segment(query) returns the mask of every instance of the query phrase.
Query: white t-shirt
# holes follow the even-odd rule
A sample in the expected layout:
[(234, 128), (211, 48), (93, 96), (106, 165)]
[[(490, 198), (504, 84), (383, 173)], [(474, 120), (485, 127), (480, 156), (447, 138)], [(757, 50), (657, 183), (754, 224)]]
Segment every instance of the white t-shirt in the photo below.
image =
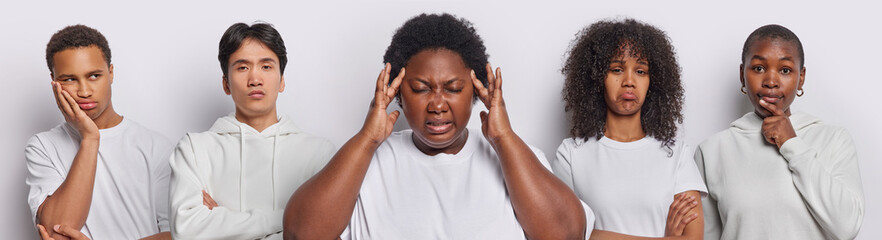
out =
[[(412, 130), (405, 130), (392, 134), (376, 151), (365, 176), (350, 223), (342, 235), (343, 239), (525, 239), (524, 232), (517, 219), (505, 187), (499, 161), (495, 152), (478, 131), (470, 131), (464, 147), (456, 154), (438, 154), (430, 157), (417, 149), (412, 140)], [(531, 147), (538, 158), (546, 168), (550, 168), (542, 152)], [(590, 227), (593, 222), (593, 215), (588, 207), (583, 204)]]
[(669, 157), (669, 151), (656, 139), (648, 137), (632, 142), (619, 142), (603, 137), (598, 140), (592, 138), (587, 140), (570, 138), (565, 139), (558, 149), (556, 160), (551, 163), (556, 175), (574, 190), (577, 196), (591, 207), (596, 215), (595, 229), (604, 230), (632, 235), (650, 237), (664, 237), (668, 209), (675, 194), (692, 190), (696, 190), (706, 194), (706, 188), (695, 164), (692, 158), (692, 151), (684, 143), (677, 143), (672, 149), (674, 154)]
[[(124, 117), (122, 122), (114, 127), (100, 130), (100, 139), (91, 206), (86, 222), (81, 231), (91, 239), (136, 239), (169, 230), (168, 213), (168, 191), (170, 170), (167, 160), (173, 146), (165, 137)], [(32, 215), (32, 222), (36, 220), (37, 209), (64, 181), (78, 151), (80, 142), (79, 133), (66, 122), (45, 132), (39, 133), (29, 139), (25, 149), (28, 171), (26, 182), (30, 188), (28, 200)]]

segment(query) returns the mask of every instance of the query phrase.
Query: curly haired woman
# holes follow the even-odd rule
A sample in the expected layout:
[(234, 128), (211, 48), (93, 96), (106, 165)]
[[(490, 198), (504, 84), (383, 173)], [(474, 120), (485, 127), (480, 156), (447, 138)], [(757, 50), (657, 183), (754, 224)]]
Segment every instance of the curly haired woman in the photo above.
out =
[(703, 220), (701, 214), (700, 194), (707, 191), (691, 155), (693, 151), (682, 142), (676, 141), (677, 124), (682, 122), (683, 89), (680, 78), (680, 70), (673, 47), (664, 32), (650, 25), (629, 18), (621, 21), (599, 21), (581, 31), (571, 47), (568, 58), (562, 70), (566, 77), (563, 93), (565, 108), (572, 124), (571, 137), (564, 140), (558, 149), (556, 160), (551, 162), (554, 171), (597, 215), (591, 239), (600, 239), (627, 233), (626, 238), (663, 237), (670, 239), (701, 239), (703, 234)]

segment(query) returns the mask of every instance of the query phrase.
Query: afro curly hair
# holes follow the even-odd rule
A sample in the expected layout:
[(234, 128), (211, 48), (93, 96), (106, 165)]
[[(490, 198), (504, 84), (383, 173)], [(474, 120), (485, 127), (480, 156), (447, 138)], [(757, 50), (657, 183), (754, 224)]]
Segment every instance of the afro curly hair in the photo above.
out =
[(641, 124), (647, 135), (659, 140), (670, 154), (675, 143), (678, 124), (683, 122), (682, 112), (684, 90), (681, 84), (680, 71), (672, 44), (664, 32), (650, 25), (631, 19), (619, 21), (606, 20), (597, 22), (580, 31), (571, 45), (566, 62), (561, 71), (566, 76), (562, 93), (566, 111), (572, 124), (571, 135), (575, 138), (600, 138), (604, 133), (607, 110), (607, 104), (604, 97), (605, 89), (604, 83), (612, 58), (621, 57), (628, 49), (632, 57), (648, 60), (650, 83), (646, 98), (641, 110)]
[[(468, 68), (473, 69), (478, 79), (487, 87), (487, 76), (484, 70), (489, 58), (482, 40), (472, 25), (468, 20), (445, 13), (441, 14), (427, 14), (423, 13), (406, 21), (394, 34), (392, 40), (385, 53), (383, 60), (391, 65), (390, 79), (396, 78), (401, 68), (406, 66), (411, 57), (425, 50), (433, 50), (446, 49), (458, 54)], [(400, 102), (400, 93), (396, 98)], [(477, 100), (477, 94), (473, 97)]]
[(105, 61), (109, 66), (111, 63), (111, 52), (106, 38), (97, 30), (84, 25), (77, 24), (65, 27), (52, 35), (47, 45), (46, 52), (46, 59), (49, 70), (54, 74), (54, 54), (61, 51), (73, 48), (79, 48), (83, 47), (96, 46), (102, 51)]

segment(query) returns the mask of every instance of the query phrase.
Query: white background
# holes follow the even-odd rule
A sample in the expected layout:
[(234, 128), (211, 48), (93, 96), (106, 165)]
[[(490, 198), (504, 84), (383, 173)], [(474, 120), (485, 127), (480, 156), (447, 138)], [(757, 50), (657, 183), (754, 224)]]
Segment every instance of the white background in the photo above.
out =
[[(880, 6), (870, 1), (861, 2), (837, 1), (829, 3), (746, 1), (721, 3), (705, 2), (631, 1), (590, 2), (586, 1), (544, 1), (540, 3), (449, 1), (388, 1), (270, 2), (258, 1), (226, 2), (148, 1), (151, 3), (59, 1), (52, 3), (19, 1), (5, 2), (0, 10), (0, 122), (3, 128), (0, 146), (0, 191), (0, 231), (6, 239), (36, 239), (26, 200), (24, 145), (32, 134), (50, 129), (63, 121), (52, 98), (44, 47), (53, 33), (68, 25), (82, 23), (100, 30), (110, 42), (115, 68), (113, 99), (116, 111), (176, 141), (186, 132), (206, 131), (216, 118), (234, 110), (231, 98), (223, 94), (217, 52), (218, 41), (226, 28), (234, 23), (264, 20), (277, 26), (288, 46), (287, 88), (278, 101), (279, 113), (290, 115), (303, 130), (331, 139), (339, 147), (361, 127), (373, 91), (374, 81), (382, 65), (382, 57), (394, 31), (408, 18), (423, 12), (449, 12), (472, 21), (485, 42), (492, 64), (503, 67), (505, 96), (513, 126), (523, 139), (553, 157), (557, 146), (569, 133), (560, 93), (563, 81), (560, 69), (569, 44), (580, 29), (600, 19), (630, 17), (653, 24), (668, 33), (677, 51), (686, 90), (685, 120), (680, 137), (693, 147), (751, 109), (745, 96), (739, 92), (738, 67), (742, 44), (752, 29), (775, 22), (792, 29), (801, 39), (805, 47), (807, 73), (804, 96), (797, 99), (791, 108), (818, 116), (830, 124), (847, 127), (857, 144), (866, 202), (866, 213), (859, 239), (882, 239), (882, 201), (880, 147), (878, 92), (882, 91), (878, 69), (882, 39)], [(478, 116), (474, 114), (469, 127), (479, 129)], [(399, 119), (398, 128), (406, 127), (406, 121)], [(476, 104), (475, 112), (484, 108)]]

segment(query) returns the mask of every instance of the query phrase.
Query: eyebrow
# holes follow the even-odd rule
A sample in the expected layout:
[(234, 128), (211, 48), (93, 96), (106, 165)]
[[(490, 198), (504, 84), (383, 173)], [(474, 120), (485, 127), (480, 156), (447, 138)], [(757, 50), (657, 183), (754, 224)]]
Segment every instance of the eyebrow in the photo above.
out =
[[(74, 78), (77, 76), (73, 74), (62, 74), (60, 75), (55, 76), (55, 79), (59, 79)], [(89, 75), (101, 73), (105, 72), (101, 69), (96, 69), (98, 70), (94, 70), (88, 73)]]
[[(411, 80), (414, 80), (424, 84), (425, 85), (430, 86), (431, 84), (426, 80), (418, 78), (414, 78)], [(457, 81), (462, 80), (459, 78), (453, 78), (455, 79), (451, 79), (444, 82), (443, 85), (448, 85)]]
[[(245, 59), (237, 59), (237, 60), (231, 63), (231, 65), (236, 65), (242, 63), (251, 63), (249, 60)], [(276, 62), (275, 59), (268, 57), (267, 58), (263, 58), (258, 61), (259, 62), (270, 62), (274, 63)]]

